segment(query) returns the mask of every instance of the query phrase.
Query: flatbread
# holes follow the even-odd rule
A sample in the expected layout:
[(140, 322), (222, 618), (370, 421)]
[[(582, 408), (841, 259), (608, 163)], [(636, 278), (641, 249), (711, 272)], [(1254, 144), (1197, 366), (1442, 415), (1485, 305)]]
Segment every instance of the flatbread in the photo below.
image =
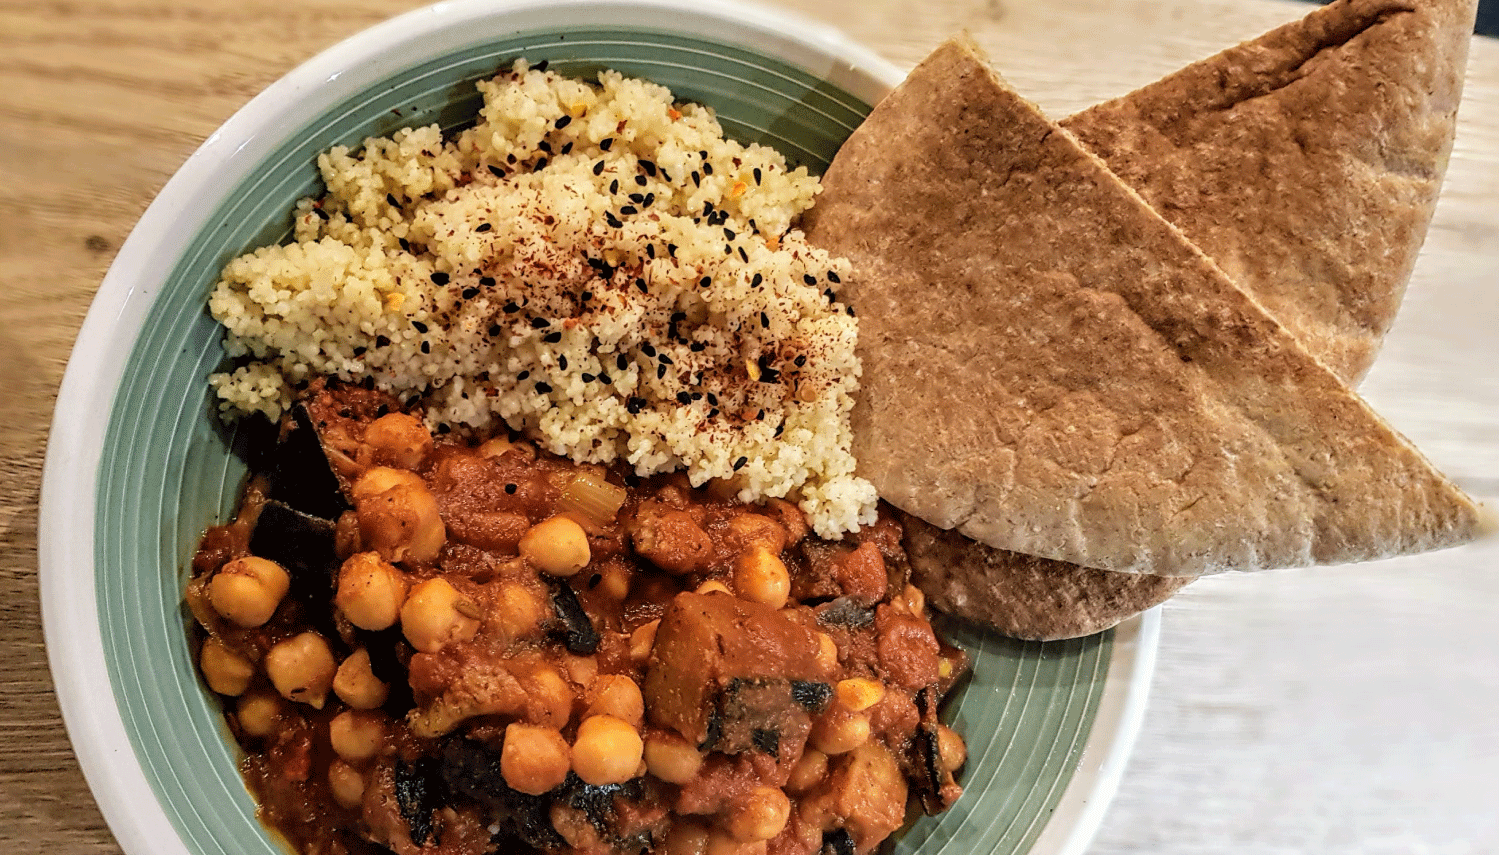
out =
[(911, 515), (897, 512), (905, 531), (903, 544), (911, 565), (913, 583), (925, 593), (928, 603), (948, 614), (980, 622), (1009, 637), (1039, 641), (1061, 640), (1096, 634), (1166, 600), (1194, 578), (1104, 571), (986, 547), (954, 531), (945, 531)]
[(889, 95), (849, 139), (824, 177), (822, 196), (804, 224), (810, 240), (852, 260), (857, 273), (842, 292), (861, 317), (862, 390), (853, 417), (854, 449), (863, 473), (895, 507), (994, 547), (1111, 571), (1178, 575), (1366, 560), (1462, 543), (1478, 530), (1478, 508), (1193, 246), (1068, 134), (1005, 86), (966, 40), (944, 44)]
[(1453, 138), (1477, 0), (1339, 0), (1279, 29), (1186, 68), (1130, 94), (1090, 108), (1060, 123), (1250, 293), (1314, 355), (1346, 381), (1357, 381), (1367, 371), (1395, 315), (1433, 212)]

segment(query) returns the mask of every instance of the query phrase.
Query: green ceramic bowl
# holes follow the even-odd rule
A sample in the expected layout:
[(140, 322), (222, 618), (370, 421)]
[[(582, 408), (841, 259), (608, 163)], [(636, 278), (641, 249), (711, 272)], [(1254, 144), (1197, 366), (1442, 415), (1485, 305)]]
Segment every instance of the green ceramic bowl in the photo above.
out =
[[(313, 59), (266, 90), (217, 131), (167, 185), (124, 245), (86, 318), (60, 393), (45, 470), (40, 541), (44, 616), (50, 660), (67, 727), (91, 788), (121, 845), (129, 853), (279, 853), (283, 848), (256, 820), (217, 701), (194, 674), (181, 595), (194, 547), (204, 529), (230, 515), (246, 470), (234, 449), (237, 436), (217, 422), (206, 377), (224, 361), (220, 332), (205, 310), (206, 297), (225, 261), (255, 246), (288, 238), (292, 203), (317, 191), (316, 154), (416, 123), (458, 127), (473, 120), (479, 102), (472, 84), (520, 56), (581, 76), (608, 67), (666, 85), (679, 97), (712, 105), (730, 136), (774, 145), (792, 161), (819, 173), (872, 106), (902, 76), (898, 70), (828, 28), (760, 8), (687, 0), (457, 0), (422, 9), (362, 33)], [(947, 815), (919, 820), (897, 838), (897, 852), (1079, 852), (1085, 848), (1116, 782), (1140, 717), (1155, 645), (1155, 614), (1108, 634), (1057, 644), (1022, 643), (959, 628), (950, 636), (974, 655), (975, 675), (947, 712), (970, 746), (963, 799)]]

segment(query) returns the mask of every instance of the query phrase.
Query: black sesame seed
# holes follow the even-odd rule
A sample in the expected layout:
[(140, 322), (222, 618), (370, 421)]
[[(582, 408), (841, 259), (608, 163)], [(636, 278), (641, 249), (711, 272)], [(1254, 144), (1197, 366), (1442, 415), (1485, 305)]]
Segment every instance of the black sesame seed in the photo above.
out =
[(544, 343), (557, 343), (561, 341), (562, 333), (557, 331), (546, 334), (542, 339)]
[(750, 285), (752, 287), (759, 287), (763, 281), (763, 275), (757, 272), (752, 278)]
[(648, 342), (646, 342), (641, 345), (641, 352), (649, 358), (656, 357), (656, 348)]
[(500, 335), (503, 329), (497, 324), (492, 324), (488, 329), (488, 335), (491, 337), (496, 337)]
[(700, 342), (693, 342), (689, 349), (693, 352), (703, 352), (707, 346)]
[(664, 365), (674, 365), (674, 360), (667, 354), (663, 353), (659, 355), (659, 361)]
[(687, 392), (683, 391), (676, 394), (676, 399), (679, 404), (688, 405), (692, 402), (691, 397)]
[(832, 289), (828, 288), (823, 291), (823, 294), (829, 302), (832, 302), (836, 296)]
[(601, 372), (598, 376), (598, 381), (605, 385), (612, 385), (612, 378), (606, 373)]
[(696, 187), (701, 187), (701, 174), (697, 171), (693, 171), (691, 174), (692, 181)]
[(767, 312), (762, 311), (760, 314), (760, 320), (762, 328), (768, 328), (770, 324)]
[(613, 138), (606, 138), (599, 142), (600, 149), (605, 152), (611, 151), (610, 150), (614, 141)]
[(649, 160), (639, 160), (639, 166), (645, 171), (647, 175), (654, 177), (658, 171), (655, 163)]
[(580, 293), (579, 298), (580, 302), (586, 303), (592, 299), (594, 295), (591, 291), (586, 290)]
[(558, 360), (558, 367), (562, 370), (566, 370), (568, 366), (568, 361), (565, 355), (559, 355)]
[(708, 418), (714, 418), (719, 415), (720, 412), (718, 408), (715, 407), (710, 409), (707, 415)]
[(581, 379), (586, 383), (594, 382), (596, 378), (593, 374), (584, 372), (580, 375)]
[(353, 356), (358, 357), (363, 356), (367, 351), (367, 347), (360, 346), (353, 349)]
[(655, 257), (655, 248), (654, 244), (648, 244), (646, 248), (646, 253), (649, 258), (653, 260)]
[(856, 317), (856, 312), (852, 306), (846, 306), (845, 310), (849, 317)]
[(610, 182), (609, 191), (611, 195), (618, 193), (619, 187), (619, 183), (617, 179)]
[(705, 175), (713, 175), (713, 168), (711, 163), (705, 162), (702, 166), (702, 170)]
[(818, 279), (813, 275), (809, 274), (805, 274), (803, 278), (805, 283), (810, 286), (816, 286)]
[(657, 372), (657, 379), (664, 379), (667, 369), (664, 365), (658, 365)]
[(724, 255), (733, 255), (733, 249), (732, 245), (726, 243), (724, 246)]
[(535, 171), (539, 171), (545, 168), (549, 162), (547, 158), (543, 157), (538, 159), (532, 170)]
[(475, 227), (475, 231), (480, 233), (489, 232), (493, 227), (491, 223), (482, 223)]
[(712, 282), (711, 276), (703, 276), (700, 280), (700, 287), (705, 288), (709, 287)]
[(710, 392), (705, 396), (710, 404), (711, 405), (717, 406), (719, 402), (715, 394)]
[(412, 326), (420, 333), (424, 334), (428, 332), (428, 327), (425, 323), (417, 321), (412, 321)]
[(637, 185), (642, 186), (646, 186), (648, 182), (646, 177), (642, 175), (636, 175), (634, 180)]
[(561, 154), (566, 155), (570, 153), (574, 146), (574, 142), (570, 141), (563, 145), (560, 151)]
[(543, 329), (548, 327), (552, 324), (547, 318), (537, 317), (530, 320), (530, 326), (534, 329)]
[(738, 471), (748, 463), (747, 457), (741, 456), (733, 463), (733, 471)]
[(400, 207), (400, 203), (397, 199), (393, 194), (387, 193), (386, 198), (387, 202), (393, 207)]
[(528, 370), (522, 370), (517, 376), (517, 381), (523, 381), (529, 378), (532, 373)]
[(571, 122), (573, 118), (569, 115), (564, 115), (555, 121), (554, 127), (559, 130), (567, 127)]
[(705, 150), (701, 150), (698, 152), (701, 160), (707, 160), (709, 154)]
[(430, 342), (424, 339), (421, 343), (420, 349), (423, 354), (430, 354)]
[(777, 425), (776, 429), (774, 433), (773, 438), (779, 438), (782, 434), (785, 427), (784, 423)]
[(644, 199), (641, 203), (642, 207), (650, 207), (656, 199), (654, 192), (650, 193), (647, 193)]
[(643, 202), (645, 198), (643, 194), (637, 193), (633, 193), (627, 197), (630, 201), (638, 204)]
[(621, 207), (620, 212), (623, 215), (634, 215), (639, 213), (638, 209), (632, 205), (625, 205)]
[(744, 263), (748, 263), (748, 259), (747, 254), (743, 246), (739, 246), (737, 251), (741, 258)]
[(514, 165), (517, 161), (516, 156), (512, 153), (508, 154), (506, 159), (508, 163)]
[(605, 214), (606, 223), (613, 228), (622, 228), (623, 224), (621, 220), (616, 217), (612, 212), (606, 211)]
[(538, 149), (546, 153), (551, 154), (553, 150), (549, 142), (545, 140), (538, 143)]
[(605, 167), (605, 161), (600, 160), (593, 166), (592, 173), (596, 176), (601, 175)]
[(642, 293), (648, 293), (648, 286), (646, 282), (643, 278), (636, 278), (635, 283), (638, 290)]
[(507, 173), (503, 168), (496, 165), (488, 165), (487, 168), (491, 174), (498, 178), (504, 178)]
[(514, 495), (518, 489), (518, 485), (514, 483), (507, 483), (504, 487), (505, 492), (510, 495)]
[(696, 391), (691, 393), (690, 398), (695, 402), (703, 399), (702, 393)]
[(806, 365), (807, 359), (806, 354), (801, 354), (796, 357), (793, 361), (797, 367), (802, 367)]
[(760, 186), (762, 179), (762, 170), (757, 166), (752, 172), (755, 184)]
[(841, 283), (841, 279), (837, 272), (830, 269), (826, 274), (826, 278), (831, 282), (837, 284)]
[(513, 302), (507, 302), (503, 308), (502, 311), (507, 314), (512, 314), (517, 312), (520, 310), (520, 306)]
[(736, 238), (736, 233), (731, 229), (726, 227), (722, 230), (726, 238), (731, 241)]
[(496, 280), (492, 277), (487, 276), (479, 278), (479, 285), (483, 287), (494, 287), (496, 284)]
[(410, 245), (408, 241), (404, 238), (398, 238), (398, 243), (403, 251), (410, 252)]
[(615, 361), (617, 370), (623, 371), (627, 369), (628, 361), (624, 354), (618, 354)]
[(668, 255), (673, 258), (675, 258), (678, 249), (677, 245), (669, 243), (667, 246)]
[(552, 387), (547, 383), (543, 381), (538, 381), (535, 385), (536, 391), (541, 394), (548, 394), (552, 391)]
[(463, 290), (461, 294), (462, 299), (468, 300), (474, 298), (480, 293), (478, 288), (471, 287)]

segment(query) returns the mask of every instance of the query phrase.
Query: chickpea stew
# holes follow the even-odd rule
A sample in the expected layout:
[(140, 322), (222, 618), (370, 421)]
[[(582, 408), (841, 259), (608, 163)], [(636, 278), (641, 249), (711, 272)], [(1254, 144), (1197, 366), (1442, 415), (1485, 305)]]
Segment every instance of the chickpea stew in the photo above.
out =
[(418, 413), (378, 391), (315, 381), (268, 440), (235, 520), (205, 533), (187, 589), (203, 679), (223, 700), (262, 819), (302, 853), (767, 853), (869, 853), (905, 822), (909, 808), (940, 813), (962, 793), (953, 776), (966, 759), (963, 739), (937, 719), (938, 705), (968, 668), (965, 655), (935, 636), (921, 593), (909, 583), (899, 524), (889, 514), (836, 542), (816, 538), (799, 508), (780, 500), (741, 504), (729, 484), (692, 488), (681, 474), (644, 479), (555, 457), (504, 434), (484, 440), (430, 435)]

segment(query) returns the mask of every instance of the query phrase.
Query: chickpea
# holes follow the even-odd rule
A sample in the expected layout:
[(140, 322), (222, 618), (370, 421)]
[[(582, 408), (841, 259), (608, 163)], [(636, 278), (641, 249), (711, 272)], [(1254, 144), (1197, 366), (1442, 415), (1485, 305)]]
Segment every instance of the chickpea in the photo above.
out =
[(387, 732), (385, 715), (376, 711), (346, 710), (333, 718), (329, 723), (329, 742), (335, 753), (347, 762), (360, 763), (374, 757), (382, 748)]
[(531, 673), (527, 681), (528, 695), (534, 723), (560, 728), (570, 721), (575, 696), (572, 688), (556, 669), (547, 664), (541, 663)]
[(725, 823), (726, 829), (737, 840), (744, 843), (769, 840), (781, 832), (788, 821), (791, 807), (789, 799), (782, 790), (774, 787), (761, 786), (753, 789), (730, 807)]
[(612, 600), (622, 601), (629, 595), (631, 580), (631, 573), (624, 563), (619, 561), (610, 561), (599, 570), (598, 575), (597, 591)]
[(868, 741), (871, 734), (871, 724), (868, 716), (862, 713), (852, 713), (835, 706), (817, 720), (814, 724), (809, 741), (812, 746), (827, 755), (839, 755), (854, 750)]
[(786, 604), (790, 591), (790, 577), (786, 566), (780, 558), (764, 546), (757, 545), (742, 553), (736, 558), (733, 568), (733, 579), (735, 591), (741, 598), (768, 605), (774, 608), (781, 608)]
[(827, 633), (816, 632), (819, 648), (816, 658), (818, 663), (827, 673), (837, 669), (839, 662), (839, 652), (835, 642)]
[(536, 456), (536, 448), (528, 442), (518, 441), (513, 441), (504, 436), (498, 436), (490, 439), (481, 444), (477, 450), (478, 454), (487, 459), (495, 459), (513, 451), (519, 453), (525, 460), (534, 460)]
[(908, 583), (903, 590), (902, 598), (907, 609), (913, 616), (924, 616), (925, 606), (925, 595), (920, 589)]
[(274, 734), (282, 709), (282, 703), (279, 697), (270, 693), (260, 691), (239, 696), (236, 711), (236, 718), (241, 728), (247, 735), (260, 738)]
[(842, 706), (851, 712), (862, 712), (879, 703), (885, 697), (886, 687), (879, 681), (867, 678), (852, 678), (837, 682), (835, 689), (837, 700)]
[(510, 639), (522, 639), (536, 635), (540, 632), (542, 623), (549, 616), (550, 608), (537, 591), (520, 584), (506, 584), (500, 591), (493, 618), (500, 634)]
[(442, 577), (434, 577), (419, 584), (412, 589), (399, 614), (404, 635), (417, 651), (434, 654), (450, 644), (468, 641), (476, 635), (481, 622), (474, 616), (477, 607)]
[(346, 704), (353, 709), (373, 709), (383, 705), (388, 696), (389, 686), (374, 675), (368, 651), (362, 647), (348, 656), (338, 667), (332, 685), (333, 692)]
[(200, 668), (209, 687), (218, 694), (229, 696), (239, 696), (246, 691), (254, 674), (254, 664), (215, 637), (210, 637), (204, 641), (200, 654)]
[(510, 788), (529, 795), (540, 795), (564, 783), (571, 766), (571, 750), (557, 728), (518, 723), (507, 725), (501, 753), (501, 773)]
[(341, 806), (347, 809), (355, 809), (361, 805), (366, 785), (363, 774), (351, 765), (340, 760), (335, 760), (328, 767), (328, 781), (334, 800)]
[(787, 790), (794, 794), (801, 794), (811, 789), (824, 779), (828, 771), (828, 756), (813, 748), (807, 748), (790, 771), (786, 786)]
[(640, 687), (630, 677), (623, 675), (601, 675), (589, 686), (587, 715), (607, 714), (626, 722), (637, 729), (643, 724), (644, 704)]
[[(437, 557), (446, 541), (446, 532), (435, 497), (416, 475), (400, 470), (378, 467), (366, 473), (354, 487), (356, 510), (362, 542), (388, 560), (429, 562)], [(382, 490), (377, 488), (386, 484), (390, 485)], [(401, 477), (390, 475), (397, 472)]]
[(412, 472), (394, 468), (381, 466), (369, 469), (353, 484), (351, 492), (356, 506), (397, 486), (425, 486), (420, 476)]
[(951, 728), (940, 723), (937, 728), (937, 750), (942, 765), (945, 770), (951, 772), (956, 772), (965, 764), (967, 755), (966, 744), (962, 737)]
[(326, 640), (315, 631), (307, 631), (274, 645), (265, 655), (264, 664), (267, 673), (278, 692), (288, 700), (307, 704), (317, 709), (322, 709), (336, 670), (336, 663)]
[(643, 743), (639, 734), (630, 724), (611, 715), (601, 714), (586, 718), (579, 726), (572, 750), (574, 770), (584, 782), (595, 786), (622, 783), (634, 777), (643, 758)]
[(334, 603), (354, 625), (367, 630), (380, 630), (392, 626), (397, 620), (408, 593), (409, 586), (405, 575), (374, 552), (363, 552), (351, 556), (340, 568)]
[(374, 449), (376, 462), (406, 469), (417, 469), (434, 448), (433, 438), (421, 420), (405, 413), (391, 413), (377, 419), (367, 427), (363, 441)]
[(215, 610), (236, 625), (249, 628), (260, 626), (268, 621), (289, 589), (289, 575), (284, 568), (270, 560), (253, 556), (245, 556), (226, 563), (208, 582), (208, 597)]
[(577, 522), (565, 516), (555, 516), (532, 527), (520, 541), (519, 548), (521, 556), (538, 569), (553, 576), (566, 577), (574, 575), (589, 563), (591, 556), (587, 535)]
[(768, 849), (766, 841), (743, 842), (738, 840), (725, 830), (712, 830), (709, 835), (704, 855), (766, 855)]
[(657, 619), (642, 625), (631, 633), (629, 650), (632, 661), (639, 663), (645, 662), (651, 655), (660, 621)]
[(703, 755), (690, 743), (675, 733), (653, 732), (644, 742), (643, 754), (649, 773), (666, 782), (681, 785), (685, 784), (698, 774), (704, 761)]
[(694, 592), (701, 595), (705, 595), (713, 593), (722, 593), (732, 596), (732, 593), (727, 586), (721, 582), (714, 580), (710, 580), (701, 584)]

